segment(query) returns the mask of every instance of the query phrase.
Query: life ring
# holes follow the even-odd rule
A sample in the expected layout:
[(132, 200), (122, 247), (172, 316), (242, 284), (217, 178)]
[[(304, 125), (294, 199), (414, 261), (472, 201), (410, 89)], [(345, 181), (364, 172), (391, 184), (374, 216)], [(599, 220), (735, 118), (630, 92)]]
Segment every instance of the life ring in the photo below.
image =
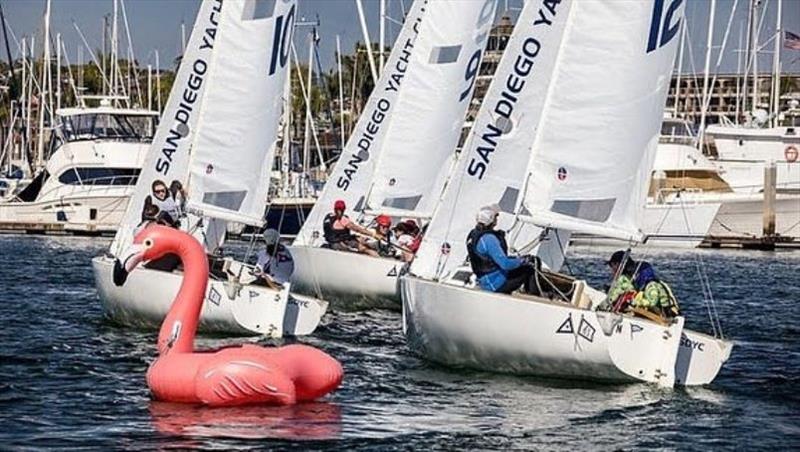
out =
[(797, 161), (800, 154), (797, 147), (793, 145), (790, 145), (785, 148), (784, 153), (785, 158), (787, 162), (793, 163)]

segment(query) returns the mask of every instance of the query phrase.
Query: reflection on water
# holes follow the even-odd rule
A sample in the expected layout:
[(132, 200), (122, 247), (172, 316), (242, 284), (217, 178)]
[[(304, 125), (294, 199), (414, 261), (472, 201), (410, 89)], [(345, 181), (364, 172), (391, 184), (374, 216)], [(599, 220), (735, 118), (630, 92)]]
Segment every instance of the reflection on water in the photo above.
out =
[[(337, 404), (328, 402), (304, 403), (292, 406), (277, 407), (250, 406), (213, 408), (195, 405), (178, 404), (153, 401), (148, 405), (154, 428), (158, 433), (175, 436), (252, 439), (281, 439), (301, 441), (310, 440), (329, 440), (338, 438), (341, 433), (341, 409)], [(184, 447), (191, 447), (191, 443), (185, 443)]]
[[(0, 236), (0, 290), (0, 442), (3, 448), (136, 448), (283, 449), (287, 448), (464, 449), (607, 449), (668, 448), (672, 449), (773, 448), (800, 445), (800, 391), (800, 312), (797, 308), (796, 277), (800, 253), (772, 253), (696, 250), (675, 252), (653, 251), (646, 256), (677, 291), (691, 328), (708, 332), (708, 319), (694, 267), (697, 255), (706, 262), (725, 333), (736, 342), (733, 354), (713, 386), (665, 390), (642, 384), (614, 385), (509, 376), (440, 367), (415, 357), (404, 345), (399, 313), (383, 311), (329, 313), (315, 335), (298, 340), (321, 348), (343, 362), (346, 377), (340, 390), (322, 402), (281, 408), (270, 407), (210, 408), (152, 402), (145, 384), (145, 371), (155, 355), (156, 332), (121, 327), (105, 321), (94, 287), (89, 260), (107, 249), (109, 240)], [(602, 262), (613, 249), (576, 248), (569, 267), (595, 284), (603, 284), (608, 273)], [(207, 336), (198, 338), (198, 348), (212, 348), (249, 341), (265, 345), (295, 342)]]

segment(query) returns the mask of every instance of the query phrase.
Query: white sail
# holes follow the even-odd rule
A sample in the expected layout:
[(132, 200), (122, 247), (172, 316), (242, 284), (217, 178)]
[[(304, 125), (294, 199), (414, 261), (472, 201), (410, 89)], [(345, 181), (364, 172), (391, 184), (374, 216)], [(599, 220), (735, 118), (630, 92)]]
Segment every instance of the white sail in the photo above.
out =
[[(530, 155), (530, 146), (533, 141), (550, 82), (571, 2), (551, 3), (551, 10), (536, 2), (527, 2), (521, 12), (469, 136), (411, 269), (415, 275), (431, 278), (448, 273), (465, 262), (466, 256), (465, 240), (469, 232), (474, 226), (475, 215), (481, 206), (497, 203), (502, 210), (499, 227), (507, 230), (513, 223), (513, 214), (518, 202)], [(529, 227), (516, 232), (517, 242), (524, 244), (538, 234), (536, 228)]]
[(412, 7), (376, 88), (325, 188), (296, 241), (296, 245), (319, 244), (322, 217), (330, 210), (334, 200), (341, 199), (346, 202), (350, 211), (386, 212), (394, 215), (430, 216), (446, 179), (469, 105), (486, 43), (493, 23), (498, 0), (451, 0), (430, 2), (417, 0)]
[(425, 14), (397, 103), (393, 110), (387, 133), (384, 137), (366, 205), (372, 210), (402, 215), (413, 212), (415, 216), (430, 217), (450, 170), (480, 67), (483, 53), (495, 16), (497, 0), (451, 0), (431, 2), (427, 5)]
[(188, 185), (188, 209), (203, 216), (259, 226), (263, 224), (270, 177), (282, 108), (283, 91), (287, 77), (287, 67), (296, 10), (294, 1), (249, 1), (225, 2), (215, 43), (216, 53), (208, 75), (209, 86), (192, 148)]
[[(151, 185), (158, 180), (168, 185), (177, 180), (189, 190), (189, 204), (212, 216), (220, 211), (206, 210), (205, 193), (224, 190), (221, 181), (230, 179), (229, 191), (241, 189), (243, 179), (249, 188), (257, 179), (261, 181), (241, 204), (245, 209), (225, 218), (253, 218), (256, 210), (263, 212), (273, 145), (278, 121), (272, 119), (281, 111), (272, 107), (272, 102), (280, 102), (280, 89), (275, 99), (267, 98), (273, 86), (282, 87), (285, 76), (286, 55), (292, 26), (286, 24), (293, 21), (295, 0), (268, 1), (258, 0), (205, 0), (200, 7), (195, 24), (163, 114), (124, 217), (111, 248), (115, 254), (130, 243), (137, 225), (141, 222), (144, 201), (151, 194)], [(206, 246), (210, 248), (219, 242), (225, 228), (224, 222), (212, 219), (205, 222), (199, 234), (207, 237)], [(251, 78), (254, 71), (262, 71), (261, 84), (245, 81), (244, 72)], [(197, 218), (190, 218), (181, 225), (193, 231), (197, 226)], [(194, 177), (187, 187), (190, 165), (203, 177)], [(237, 165), (242, 160), (251, 164), (247, 175), (241, 174), (243, 166)], [(265, 122), (252, 121), (243, 112), (253, 115)], [(279, 20), (282, 24), (280, 35), (276, 37)], [(205, 169), (197, 171), (197, 165), (204, 163)], [(259, 96), (260, 102), (253, 102), (254, 96)], [(212, 171), (205, 173), (210, 163)], [(240, 135), (233, 138), (234, 130)]]
[(364, 206), (364, 198), (371, 182), (381, 144), (387, 129), (387, 119), (391, 114), (397, 103), (400, 85), (403, 81), (403, 76), (408, 68), (411, 56), (415, 50), (414, 44), (425, 12), (427, 1), (414, 1), (407, 15), (406, 19), (379, 79), (350, 137), (314, 206), (294, 242), (296, 246), (321, 244), (322, 220), (331, 209), (335, 200), (345, 200), (349, 212), (362, 210)]
[[(629, 240), (640, 240), (643, 214), (678, 40), (674, 38), (682, 18), (681, 2), (656, 1), (633, 2), (576, 1), (572, 6), (570, 25), (566, 32), (550, 92), (541, 117), (530, 163), (527, 187), (523, 202), (526, 220), (538, 225)], [(602, 75), (598, 77), (597, 68), (602, 68)]]
[[(630, 238), (638, 221), (636, 208), (643, 209), (646, 192), (645, 180), (649, 175), (676, 45), (673, 40), (682, 16), (682, 0), (619, 2), (588, 0), (555, 2), (546, 0), (525, 5), (477, 119), (471, 135), (412, 267), (413, 273), (430, 279), (446, 274), (466, 261), (465, 237), (474, 224), (474, 215), (481, 206), (497, 202), (505, 214), (500, 215), (500, 228), (516, 227), (510, 236), (514, 245), (521, 247), (532, 242), (540, 230), (532, 225), (583, 232), (591, 221), (592, 232), (620, 233)], [(567, 246), (562, 235), (551, 231), (546, 254), (553, 255), (553, 248)]]

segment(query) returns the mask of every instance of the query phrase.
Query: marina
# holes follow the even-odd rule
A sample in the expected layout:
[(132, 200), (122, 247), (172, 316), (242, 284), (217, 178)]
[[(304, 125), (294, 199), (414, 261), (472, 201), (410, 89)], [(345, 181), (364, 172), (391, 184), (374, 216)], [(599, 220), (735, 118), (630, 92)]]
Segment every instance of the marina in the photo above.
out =
[[(151, 4), (109, 0), (99, 36), (81, 20), (67, 34), (61, 17), (68, 0), (41, 0), (27, 4), (0, 2), (0, 24), (8, 62), (0, 63), (0, 285), (6, 294), (0, 336), (0, 442), (10, 449), (458, 449), (759, 449), (800, 445), (795, 385), (800, 379), (800, 339), (793, 281), (800, 262), (800, 33), (800, 2), (716, 0), (700, 5), (679, 0), (503, 0), (208, 0), (163, 3), (157, 14)], [(164, 61), (165, 28), (179, 12), (185, 19), (170, 33), (178, 49)]]

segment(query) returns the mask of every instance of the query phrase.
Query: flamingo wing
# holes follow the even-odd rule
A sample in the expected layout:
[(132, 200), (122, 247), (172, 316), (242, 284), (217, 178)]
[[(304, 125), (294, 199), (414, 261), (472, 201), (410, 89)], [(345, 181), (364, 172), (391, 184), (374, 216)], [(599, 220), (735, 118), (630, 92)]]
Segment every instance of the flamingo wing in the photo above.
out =
[(294, 382), (282, 372), (267, 363), (248, 357), (243, 357), (239, 359), (215, 359), (200, 367), (195, 378), (195, 390), (198, 397), (203, 403), (213, 406), (227, 406), (252, 404), (288, 405), (296, 402), (296, 394)]

